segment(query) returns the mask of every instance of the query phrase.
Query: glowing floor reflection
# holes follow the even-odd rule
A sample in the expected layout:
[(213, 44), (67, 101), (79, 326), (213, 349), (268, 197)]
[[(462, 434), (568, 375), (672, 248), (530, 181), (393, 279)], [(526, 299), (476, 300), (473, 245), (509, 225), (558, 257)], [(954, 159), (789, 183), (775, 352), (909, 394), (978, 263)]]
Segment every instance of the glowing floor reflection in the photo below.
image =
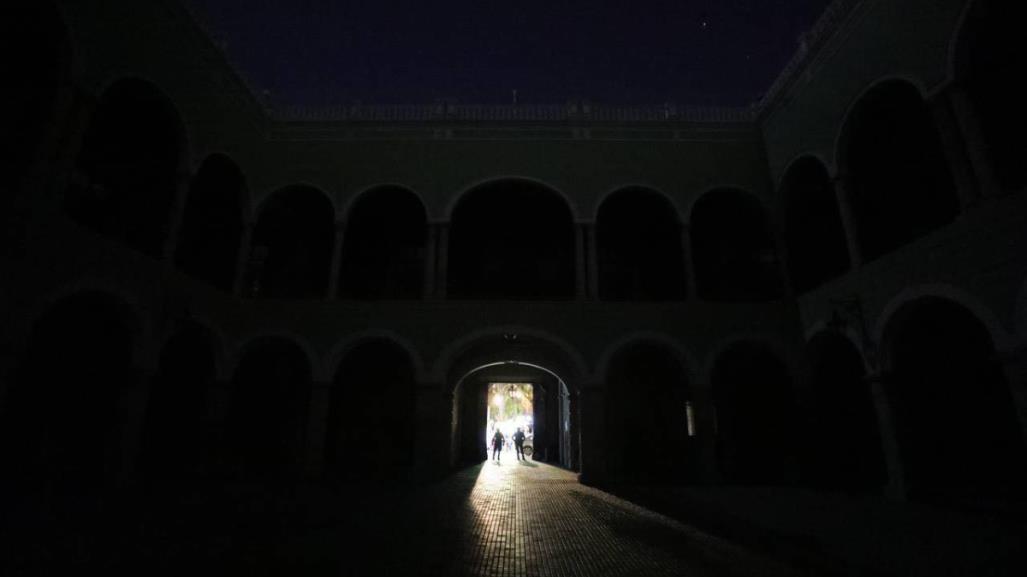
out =
[(453, 573), (484, 576), (531, 575), (695, 575), (788, 574), (721, 541), (675, 521), (578, 483), (574, 474), (548, 465), (511, 460), (498, 463), (488, 462), (463, 474), (478, 474), (467, 501), (468, 516), (457, 515), (465, 525), (458, 532), (463, 534), (463, 547)]

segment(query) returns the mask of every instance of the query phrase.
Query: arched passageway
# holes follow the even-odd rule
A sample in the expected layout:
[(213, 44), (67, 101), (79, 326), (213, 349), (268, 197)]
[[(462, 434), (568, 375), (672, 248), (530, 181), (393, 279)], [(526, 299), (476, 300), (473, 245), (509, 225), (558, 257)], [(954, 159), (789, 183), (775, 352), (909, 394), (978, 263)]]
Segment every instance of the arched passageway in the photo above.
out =
[(247, 346), (233, 377), (230, 409), (228, 417), (228, 458), (232, 473), (245, 480), (266, 481), (286, 481), (297, 476), (304, 452), (305, 426), (309, 404), (311, 384), (311, 369), (308, 357), (298, 345), (283, 337), (264, 337)]
[(917, 88), (905, 81), (894, 80), (881, 83), (862, 96), (847, 118), (840, 142), (839, 165), (853, 211), (862, 254), (865, 260), (873, 260), (952, 221), (959, 213), (959, 200), (945, 158), (933, 117)]
[(203, 280), (222, 290), (230, 291), (233, 285), (237, 259), (243, 232), (243, 218), (246, 195), (244, 179), (237, 165), (227, 156), (216, 154), (206, 158), (193, 180), (187, 197), (176, 247), (176, 263), (179, 268), (190, 275)]
[(85, 292), (60, 300), (34, 325), (26, 352), (19, 362), (0, 417), (0, 438), (6, 479), (55, 486), (61, 490), (76, 491), (89, 488), (111, 479), (118, 473), (123, 453), (122, 436), (123, 419), (119, 407), (123, 393), (135, 385), (136, 373), (133, 369), (133, 343), (136, 332), (135, 320), (124, 303), (107, 293)]
[(666, 197), (652, 190), (635, 187), (618, 191), (605, 200), (599, 208), (596, 227), (599, 273), (599, 293), (602, 300), (649, 300), (656, 301), (681, 300), (686, 297), (684, 262), (682, 250), (681, 225), (674, 208)]
[(248, 275), (248, 292), (254, 296), (268, 298), (323, 298), (327, 292), (334, 238), (334, 209), (331, 202), (321, 191), (309, 186), (292, 186), (278, 191), (263, 203), (253, 236)]
[(330, 398), (325, 460), (327, 477), (334, 481), (409, 481), (414, 461), (414, 447), (417, 421), (415, 411), (417, 389), (414, 367), (406, 351), (392, 342), (375, 340), (359, 344), (348, 353), (337, 369)]
[(798, 293), (804, 293), (845, 272), (849, 268), (850, 260), (846, 238), (833, 184), (826, 169), (820, 161), (812, 157), (802, 157), (790, 166), (781, 183), (780, 195), (784, 208), (784, 237), (788, 258), (788, 268), (793, 289)]
[(346, 223), (339, 282), (341, 297), (355, 299), (420, 299), (423, 293), (426, 237), (427, 225), (425, 209), (416, 194), (400, 187), (388, 186), (374, 189), (363, 194), (351, 209)]
[(208, 329), (195, 322), (187, 321), (181, 326), (166, 343), (160, 355), (158, 372), (151, 384), (144, 431), (141, 464), (142, 473), (153, 480), (185, 479), (199, 476), (212, 462), (213, 441), (207, 417), (208, 396), (216, 377), (216, 363), (213, 337)]
[[(491, 456), (490, 442), (494, 423), (489, 421), (490, 403), (501, 404), (495, 397), (517, 394), (517, 389), (529, 388), (531, 392), (530, 424), (523, 427), (527, 437), (526, 443), (531, 449), (529, 459), (557, 464), (567, 468), (576, 468), (578, 464), (576, 456), (578, 419), (574, 416), (570, 392), (566, 384), (557, 374), (545, 367), (517, 361), (499, 361), (475, 367), (458, 380), (454, 389), (454, 405), (451, 461), (458, 464), (475, 464)], [(504, 431), (509, 455), (500, 459), (512, 460), (515, 456), (509, 446), (512, 442), (508, 431)]]
[(575, 269), (574, 228), (570, 210), (563, 198), (555, 191), (541, 184), (522, 180), (501, 180), (480, 185), (465, 194), (453, 211), (449, 236), (448, 295), (454, 298), (475, 299), (568, 299), (574, 296)]
[(99, 233), (123, 242), (153, 257), (161, 257), (171, 222), (171, 214), (185, 155), (184, 128), (176, 110), (166, 96), (150, 83), (136, 79), (122, 79), (110, 86), (100, 98), (84, 137), (74, 180), (66, 196), (66, 210), (72, 218)]
[(802, 437), (804, 478), (812, 485), (825, 488), (861, 491), (881, 491), (888, 480), (876, 412), (862, 357), (850, 340), (835, 332), (826, 331), (820, 333), (809, 342), (806, 349), (811, 371), (809, 381), (801, 392), (800, 400), (804, 421)]
[(607, 370), (606, 419), (607, 428), (606, 445), (610, 476), (632, 481), (653, 482), (685, 482), (695, 479), (700, 471), (695, 434), (694, 406), (685, 371), (672, 351), (657, 345), (646, 343), (632, 343), (619, 350), (611, 359)]
[(796, 411), (791, 379), (785, 366), (775, 355), (757, 343), (745, 342), (735, 344), (718, 355), (712, 371), (711, 381), (716, 412), (717, 449), (719, 468), (726, 482), (741, 484), (774, 484), (792, 481), (795, 477), (796, 439)]
[(937, 297), (925, 297), (906, 305), (891, 319), (886, 330), (884, 343), (890, 366), (887, 387), (895, 415), (895, 423), (907, 488), (913, 497), (931, 500), (1000, 499), (1014, 494), (1022, 496), (1024, 483), (1027, 479), (1027, 454), (1009, 388), (987, 329), (972, 313), (956, 303)]
[(695, 204), (692, 211), (690, 229), (699, 297), (713, 301), (765, 301), (780, 298), (783, 294), (779, 261), (766, 212), (758, 199), (750, 194), (737, 189), (718, 189), (705, 194)]
[(976, 0), (967, 17), (959, 44), (960, 51), (957, 55), (957, 80), (965, 89), (973, 106), (988, 152), (1001, 185), (1007, 189), (1022, 190), (1027, 181), (1027, 145), (1023, 136), (1027, 133), (1027, 113), (1022, 102), (1022, 92), (1011, 88), (1011, 83), (1022, 76), (1027, 68), (1027, 50), (1021, 40), (1021, 24), (1016, 12), (1016, 4), (1000, 0)]

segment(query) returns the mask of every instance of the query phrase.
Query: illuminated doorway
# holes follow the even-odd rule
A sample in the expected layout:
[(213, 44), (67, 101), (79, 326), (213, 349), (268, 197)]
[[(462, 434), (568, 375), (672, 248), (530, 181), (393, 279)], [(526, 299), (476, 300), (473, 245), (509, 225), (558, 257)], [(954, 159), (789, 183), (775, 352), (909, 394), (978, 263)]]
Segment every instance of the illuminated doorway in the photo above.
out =
[(503, 454), (514, 452), (513, 442), (514, 434), (519, 430), (525, 435), (524, 451), (525, 457), (530, 457), (534, 447), (534, 385), (530, 383), (506, 383), (494, 382), (488, 384), (487, 395), (488, 403), (487, 407), (486, 426), (484, 431), (486, 446), (491, 448), (494, 435), (499, 431), (505, 439)]

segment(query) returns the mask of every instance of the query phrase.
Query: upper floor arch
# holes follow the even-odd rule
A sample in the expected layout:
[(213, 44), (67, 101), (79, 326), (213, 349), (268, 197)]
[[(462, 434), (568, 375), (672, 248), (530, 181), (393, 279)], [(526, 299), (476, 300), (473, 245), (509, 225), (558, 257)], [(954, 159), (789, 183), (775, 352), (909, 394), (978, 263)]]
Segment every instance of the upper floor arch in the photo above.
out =
[(574, 216), (566, 197), (553, 188), (526, 179), (499, 179), (478, 185), (461, 195), (451, 213), (448, 237), (448, 260), (447, 295), (456, 298), (501, 300), (507, 299), (563, 300), (573, 297), (575, 288), (575, 237)]

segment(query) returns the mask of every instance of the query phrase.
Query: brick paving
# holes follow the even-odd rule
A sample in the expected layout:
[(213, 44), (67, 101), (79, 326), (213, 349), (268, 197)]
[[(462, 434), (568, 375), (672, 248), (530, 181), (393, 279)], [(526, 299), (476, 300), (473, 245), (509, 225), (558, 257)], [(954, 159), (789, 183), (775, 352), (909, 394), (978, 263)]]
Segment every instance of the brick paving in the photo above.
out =
[(56, 575), (99, 571), (102, 575), (162, 575), (319, 576), (595, 577), (620, 576), (782, 576), (799, 574), (786, 567), (686, 525), (577, 482), (575, 473), (532, 461), (518, 462), (509, 456), (499, 464), (488, 462), (462, 471), (427, 487), (365, 485), (336, 487), (278, 488), (243, 486), (191, 490), (179, 487), (60, 512), (31, 514), (23, 506), (18, 517), (0, 515), (0, 575)]
[(428, 500), (436, 508), (425, 512), (434, 525), (434, 533), (459, 543), (452, 557), (443, 566), (419, 565), (429, 573), (493, 577), (648, 576), (675, 575), (702, 576), (725, 575), (797, 575), (774, 561), (757, 556), (676, 521), (579, 483), (573, 473), (543, 464), (510, 459), (498, 464), (491, 462), (464, 471), (436, 487)]

